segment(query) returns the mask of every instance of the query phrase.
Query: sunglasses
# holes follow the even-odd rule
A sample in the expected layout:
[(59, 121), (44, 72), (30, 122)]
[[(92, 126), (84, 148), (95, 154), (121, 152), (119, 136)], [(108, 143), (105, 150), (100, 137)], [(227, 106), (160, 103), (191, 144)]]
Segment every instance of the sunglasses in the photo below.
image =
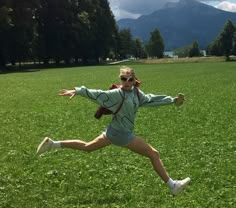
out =
[(121, 77), (119, 78), (123, 81), (133, 82), (134, 80), (134, 78), (132, 77), (127, 78), (125, 77)]

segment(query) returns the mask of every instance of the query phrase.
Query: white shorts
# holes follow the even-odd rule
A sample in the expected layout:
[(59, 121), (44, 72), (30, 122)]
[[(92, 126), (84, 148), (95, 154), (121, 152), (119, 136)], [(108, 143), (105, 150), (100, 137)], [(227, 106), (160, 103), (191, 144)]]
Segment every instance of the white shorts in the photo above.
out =
[(110, 126), (109, 125), (105, 132), (103, 132), (103, 134), (112, 144), (120, 146), (127, 146), (131, 141), (135, 139), (135, 137), (136, 137), (134, 133), (130, 132), (126, 132), (115, 129)]

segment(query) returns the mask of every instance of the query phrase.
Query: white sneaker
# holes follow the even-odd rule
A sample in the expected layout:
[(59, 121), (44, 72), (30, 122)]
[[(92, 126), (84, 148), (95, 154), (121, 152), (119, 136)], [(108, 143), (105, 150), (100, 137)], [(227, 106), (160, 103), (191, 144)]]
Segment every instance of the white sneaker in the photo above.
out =
[(185, 187), (190, 183), (191, 179), (188, 177), (182, 180), (176, 180), (173, 188), (170, 189), (170, 191), (173, 195), (177, 195), (182, 192)]
[(37, 149), (37, 154), (39, 155), (51, 149), (51, 147), (53, 143), (53, 142), (49, 137), (45, 137), (44, 139), (40, 144)]

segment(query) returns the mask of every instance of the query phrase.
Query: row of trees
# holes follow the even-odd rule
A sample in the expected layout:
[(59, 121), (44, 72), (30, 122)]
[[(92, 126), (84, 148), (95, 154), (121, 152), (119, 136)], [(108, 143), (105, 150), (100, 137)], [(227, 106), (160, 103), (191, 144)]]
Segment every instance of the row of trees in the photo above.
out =
[(119, 30), (118, 35), (117, 50), (118, 54), (114, 54), (113, 50), (112, 52), (112, 56), (108, 57), (113, 59), (116, 58), (121, 59), (128, 58), (132, 56), (133, 56), (136, 58), (143, 58), (147, 57), (146, 51), (143, 43), (140, 39), (136, 38), (133, 37), (130, 30), (128, 29), (121, 29), (123, 30)]
[(16, 62), (20, 63), (26, 61), (42, 62), (46, 64), (52, 61), (59, 64), (62, 61), (66, 63), (92, 60), (99, 61), (100, 58), (107, 58), (105, 57), (120, 59), (132, 56), (139, 58), (144, 58), (148, 56), (162, 58), (164, 53), (164, 41), (158, 29), (151, 32), (150, 40), (144, 45), (140, 39), (133, 37), (129, 29), (118, 30), (114, 17), (111, 11), (107, 0), (15, 0), (2, 0), (0, 3), (0, 39), (1, 43), (0, 52), (0, 66), (4, 66), (8, 63), (15, 64)]
[[(216, 38), (207, 46), (206, 51), (207, 55), (221, 56), (225, 56), (226, 60), (230, 60), (230, 55), (236, 55), (236, 27), (231, 20), (228, 20), (224, 26), (222, 30)], [(174, 54), (180, 57), (187, 57), (202, 56), (199, 46), (197, 41), (193, 41), (192, 45), (185, 46), (181, 48), (178, 48), (174, 50)]]
[(194, 42), (190, 45), (185, 46), (180, 48), (175, 49), (174, 51), (174, 55), (178, 56), (179, 57), (196, 57), (203, 56), (203, 55), (200, 50), (199, 45), (197, 41), (192, 41)]
[(27, 61), (40, 62), (47, 64), (51, 62), (56, 63), (64, 62), (65, 63), (94, 61), (99, 62), (99, 60), (108, 57), (113, 59), (126, 58), (131, 55), (139, 58), (147, 57), (146, 51), (143, 44), (140, 39), (132, 37), (130, 30), (124, 29), (119, 31), (107, 0), (0, 0), (0, 40), (1, 44), (0, 51), (0, 66), (4, 67), (8, 63), (14, 64)]
[(3, 66), (9, 62), (13, 63), (20, 62), (27, 60), (43, 61), (45, 64), (52, 60), (58, 63), (62, 60), (67, 63), (73, 59), (76, 61), (81, 60), (85, 61), (89, 59), (97, 60), (101, 57), (106, 56), (111, 49), (117, 50), (116, 40), (118, 32), (115, 20), (110, 8), (107, 0), (19, 0), (0, 0), (0, 39), (1, 43), (0, 52), (0, 64)]
[[(228, 20), (224, 26), (222, 30), (216, 38), (208, 45), (206, 49), (206, 53), (209, 55), (221, 56), (225, 56), (227, 61), (228, 60), (229, 60), (230, 55), (236, 55), (236, 27), (231, 20)], [(165, 49), (164, 41), (158, 29), (155, 29), (155, 30), (151, 32), (149, 41), (144, 45), (139, 48), (142, 48), (142, 56), (144, 57), (149, 56), (147, 57), (152, 57), (163, 58), (164, 54), (164, 47)], [(198, 42), (195, 39), (191, 45), (184, 46), (180, 48), (174, 49), (174, 55), (177, 55), (179, 57), (194, 57), (203, 56), (203, 55), (200, 50)], [(128, 48), (130, 47), (126, 47), (126, 49), (125, 53), (128, 54), (135, 54)], [(125, 30), (125, 31), (128, 35), (130, 37), (129, 40), (132, 41), (132, 37), (130, 32), (129, 30)], [(130, 44), (126, 44), (126, 46), (128, 45)]]
[[(225, 56), (227, 61), (228, 60), (229, 60), (230, 55), (236, 55), (236, 27), (231, 20), (228, 20), (224, 26), (222, 30), (216, 38), (208, 45), (206, 49), (206, 53), (209, 55), (221, 56)], [(164, 41), (158, 29), (155, 29), (155, 30), (151, 32), (149, 41), (143, 46), (142, 47), (144, 50), (142, 54), (144, 54), (147, 56), (152, 57), (163, 58), (164, 54), (164, 47), (165, 49)], [(203, 55), (200, 50), (198, 42), (195, 39), (191, 45), (184, 46), (180, 48), (174, 49), (174, 55), (176, 55), (179, 57), (194, 57), (203, 56)]]
[[(1, 0), (0, 3), (0, 66), (4, 67), (8, 62), (14, 64), (18, 62), (30, 61), (48, 63), (52, 61), (59, 64), (62, 61), (66, 63), (93, 60), (98, 61), (102, 58), (126, 58), (131, 55), (140, 58), (144, 58), (148, 56), (162, 58), (164, 54), (164, 41), (158, 29), (151, 32), (149, 41), (144, 45), (141, 40), (133, 37), (129, 29), (118, 29), (113, 15), (111, 11), (107, 0)], [(228, 21), (220, 34), (208, 47), (208, 53), (212, 55), (226, 55), (227, 57), (231, 54), (236, 54), (236, 29), (232, 22)], [(194, 41), (192, 45), (187, 47), (189, 52), (185, 55), (190, 57), (195, 56), (199, 56), (200, 52), (197, 41)]]

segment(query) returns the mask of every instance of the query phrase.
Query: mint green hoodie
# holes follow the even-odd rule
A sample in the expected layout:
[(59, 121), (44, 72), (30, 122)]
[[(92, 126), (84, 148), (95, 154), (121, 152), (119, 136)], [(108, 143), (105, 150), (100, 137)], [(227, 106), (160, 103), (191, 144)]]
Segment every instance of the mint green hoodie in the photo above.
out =
[(134, 88), (130, 91), (126, 91), (119, 88), (105, 91), (103, 90), (89, 89), (84, 86), (80, 87), (75, 87), (76, 95), (80, 95), (89, 99), (110, 110), (114, 113), (119, 107), (123, 99), (123, 96), (125, 96), (124, 102), (121, 108), (118, 113), (112, 116), (112, 120), (110, 124), (113, 128), (121, 131), (128, 132), (132, 132), (134, 128), (134, 123), (136, 112), (138, 111), (138, 107), (145, 106), (159, 106), (164, 105), (171, 104), (175, 102), (175, 98), (171, 97), (172, 96), (160, 95), (146, 94), (139, 89), (138, 88), (139, 94), (139, 99), (137, 93), (137, 89)]

